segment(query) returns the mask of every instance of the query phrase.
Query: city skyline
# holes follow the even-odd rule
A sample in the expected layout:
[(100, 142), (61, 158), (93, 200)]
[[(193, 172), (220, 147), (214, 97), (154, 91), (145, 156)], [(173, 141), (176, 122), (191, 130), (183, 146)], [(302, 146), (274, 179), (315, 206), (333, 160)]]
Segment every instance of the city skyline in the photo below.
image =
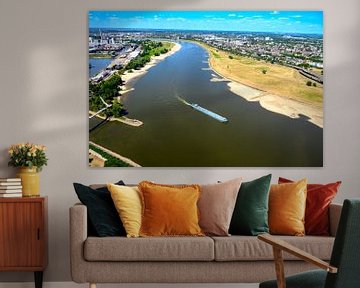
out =
[(258, 32), (281, 33), (323, 34), (323, 11), (89, 11), (89, 28), (112, 28), (135, 29), (164, 29), (206, 31), (241, 31)]

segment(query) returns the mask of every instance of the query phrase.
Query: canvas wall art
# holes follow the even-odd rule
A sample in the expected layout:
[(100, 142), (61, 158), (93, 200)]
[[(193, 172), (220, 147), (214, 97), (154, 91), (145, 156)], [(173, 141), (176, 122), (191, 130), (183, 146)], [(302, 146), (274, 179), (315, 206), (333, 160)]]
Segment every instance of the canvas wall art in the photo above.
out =
[(88, 17), (89, 93), (88, 98), (89, 116), (89, 166), (94, 167), (322, 167), (323, 161), (323, 11), (90, 11)]

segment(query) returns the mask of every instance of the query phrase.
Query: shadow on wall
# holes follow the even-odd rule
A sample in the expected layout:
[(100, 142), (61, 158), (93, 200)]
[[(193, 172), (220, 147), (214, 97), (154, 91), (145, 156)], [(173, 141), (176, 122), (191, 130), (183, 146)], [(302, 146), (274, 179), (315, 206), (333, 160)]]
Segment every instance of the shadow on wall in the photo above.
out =
[[(7, 94), (6, 105), (1, 105), (1, 123), (0, 172), (2, 177), (15, 176), (15, 169), (7, 167), (8, 156), (6, 150), (10, 144), (27, 141), (45, 144), (48, 148), (49, 166), (44, 169), (41, 176), (41, 193), (49, 196), (49, 265), (45, 275), (45, 281), (70, 280), (69, 263), (67, 208), (74, 202), (73, 198), (65, 195), (70, 190), (69, 175), (73, 166), (80, 165), (85, 170), (86, 151), (80, 143), (87, 141), (86, 117), (87, 81), (87, 46), (86, 7), (74, 7), (73, 2), (67, 1), (54, 2), (34, 1), (30, 4), (13, 1), (4, 9), (0, 9), (0, 17), (8, 26), (3, 36), (8, 40), (1, 44), (1, 69), (7, 69), (0, 81), (3, 93)], [(32, 281), (34, 276), (29, 273), (2, 273), (0, 275), (0, 282), (13, 281)], [(83, 153), (79, 153), (79, 142)]]
[[(112, 1), (113, 5), (98, 2), (90, 7), (88, 2), (75, 3), (69, 0), (63, 1), (47, 1), (35, 0), (30, 3), (15, 0), (7, 2), (6, 7), (0, 7), (0, 22), (2, 29), (2, 37), (7, 40), (1, 43), (0, 52), (0, 85), (3, 93), (6, 97), (5, 105), (0, 105), (1, 124), (0, 169), (0, 177), (13, 177), (17, 170), (7, 167), (8, 158), (7, 149), (11, 144), (27, 141), (44, 144), (48, 147), (47, 154), (50, 163), (41, 173), (41, 195), (49, 195), (49, 264), (45, 275), (45, 281), (70, 281), (68, 231), (68, 209), (76, 200), (72, 192), (71, 182), (99, 172), (95, 171), (90, 172), (87, 167), (88, 116), (88, 95), (87, 76), (88, 68), (87, 37), (88, 33), (87, 14), (89, 10), (126, 9), (172, 10), (173, 5), (164, 0), (144, 4), (139, 1), (124, 2), (120, 6), (118, 1)], [(34, 280), (31, 273), (1, 272), (0, 282), (14, 281), (19, 282)], [(193, 5), (196, 1), (188, 1)]]
[(5, 168), (0, 170), (1, 172), (0, 178), (9, 177), (13, 176), (12, 172), (10, 168), (7, 168), (8, 165), (7, 164), (9, 160), (8, 151), (7, 147), (2, 147), (2, 149), (0, 151), (0, 167), (4, 167)]
[[(84, 169), (86, 153), (81, 146), (84, 156), (78, 153), (79, 142), (86, 141), (86, 114), (87, 76), (86, 61), (87, 57), (86, 44), (87, 29), (86, 24), (86, 9), (69, 9), (70, 3), (57, 4), (40, 1), (34, 1), (30, 4), (13, 2), (6, 10), (0, 9), (0, 17), (11, 26), (6, 30), (7, 41), (1, 45), (1, 65), (7, 72), (0, 80), (2, 89), (7, 95), (5, 104), (0, 108), (2, 126), (0, 154), (0, 177), (15, 177), (16, 169), (7, 167), (8, 156), (7, 147), (12, 144), (27, 141), (44, 144), (48, 147), (49, 166), (45, 167), (41, 175), (41, 195), (49, 195), (49, 264), (45, 276), (45, 281), (70, 280), (69, 263), (67, 207), (71, 206), (68, 201), (74, 202), (71, 196), (67, 197), (64, 191), (70, 191), (69, 174), (73, 172), (66, 168), (81, 162)], [(0, 277), (0, 282), (14, 281), (18, 282), (27, 281), (33, 281), (33, 275), (29, 273), (1, 272)]]

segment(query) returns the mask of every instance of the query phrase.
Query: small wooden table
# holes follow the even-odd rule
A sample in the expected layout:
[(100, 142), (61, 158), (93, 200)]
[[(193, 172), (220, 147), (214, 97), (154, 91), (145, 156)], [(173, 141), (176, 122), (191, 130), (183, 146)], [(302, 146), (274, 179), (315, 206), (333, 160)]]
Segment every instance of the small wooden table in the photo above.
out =
[(0, 198), (0, 271), (30, 271), (34, 272), (36, 288), (42, 288), (43, 276), (43, 272), (47, 265), (47, 197), (30, 197), (28, 198)]

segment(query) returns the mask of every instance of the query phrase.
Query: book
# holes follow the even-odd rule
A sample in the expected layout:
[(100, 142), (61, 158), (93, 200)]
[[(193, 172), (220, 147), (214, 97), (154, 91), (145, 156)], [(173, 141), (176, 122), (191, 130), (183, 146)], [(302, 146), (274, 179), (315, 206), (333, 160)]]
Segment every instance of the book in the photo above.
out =
[(5, 190), (1, 189), (0, 192), (0, 194), (14, 194), (22, 192), (22, 189), (9, 189)]
[(0, 194), (1, 193), (2, 193), (1, 191), (6, 190), (11, 190), (22, 189), (22, 186), (20, 185), (16, 185), (18, 186), (0, 186)]
[(0, 182), (21, 182), (21, 178), (0, 178)]
[(7, 193), (3, 194), (5, 193), (0, 193), (0, 198), (5, 198), (18, 197), (22, 197), (22, 193), (13, 193), (5, 194)]
[(14, 186), (21, 185), (21, 181), (19, 182), (0, 182), (0, 186)]

